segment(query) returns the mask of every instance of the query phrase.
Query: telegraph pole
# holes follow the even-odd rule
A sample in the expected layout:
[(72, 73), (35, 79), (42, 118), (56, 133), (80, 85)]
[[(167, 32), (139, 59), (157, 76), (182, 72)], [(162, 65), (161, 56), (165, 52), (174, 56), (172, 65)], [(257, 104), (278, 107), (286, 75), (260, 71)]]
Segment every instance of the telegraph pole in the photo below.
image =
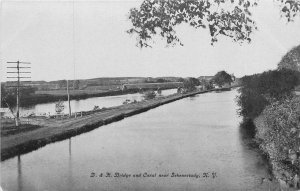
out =
[[(6, 72), (9, 74), (17, 74), (17, 76), (9, 76), (6, 78), (13, 79), (17, 78), (17, 85), (15, 86), (7, 86), (10, 87), (16, 87), (17, 89), (17, 96), (16, 101), (17, 105), (16, 118), (16, 125), (18, 128), (19, 124), (19, 116), (20, 98), (20, 79), (26, 78), (30, 78), (32, 77), (24, 76), (20, 76), (20, 74), (25, 73), (32, 73), (30, 72), (25, 72), (19, 70), (22, 69), (27, 69), (32, 67), (28, 67), (20, 66), (20, 64), (32, 64), (29, 62), (22, 62), (19, 61), (15, 62), (6, 62), (8, 63), (17, 64), (17, 66), (11, 67), (6, 67), (11, 69), (15, 69), (18, 71), (10, 72)], [(24, 87), (23, 85), (22, 87)]]
[(67, 93), (68, 99), (69, 113), (69, 117), (71, 117), (71, 108), (70, 101), (69, 88), (69, 80), (67, 80)]

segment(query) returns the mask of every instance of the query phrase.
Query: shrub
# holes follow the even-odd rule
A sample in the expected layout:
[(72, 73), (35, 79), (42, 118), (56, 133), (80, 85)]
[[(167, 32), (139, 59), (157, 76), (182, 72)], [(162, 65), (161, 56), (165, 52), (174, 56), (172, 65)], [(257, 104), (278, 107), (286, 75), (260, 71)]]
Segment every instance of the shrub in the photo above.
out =
[(228, 73), (224, 71), (222, 71), (218, 72), (213, 78), (212, 81), (218, 85), (218, 86), (222, 87), (224, 84), (233, 82), (232, 77), (232, 76), (228, 74)]
[(237, 100), (238, 105), (240, 106), (238, 110), (238, 114), (243, 117), (252, 119), (256, 117), (262, 112), (265, 107), (265, 106), (269, 104), (268, 100), (263, 96), (255, 91), (254, 91), (250, 89), (242, 89), (242, 91), (238, 97)]
[[(298, 171), (300, 164), (299, 158), (295, 157), (300, 151), (300, 97), (294, 97), (288, 98), (278, 101), (272, 103), (266, 107), (261, 116), (263, 121), (263, 131), (258, 131), (257, 137), (262, 141), (261, 147), (267, 152), (269, 156), (273, 161), (288, 165), (292, 171), (294, 170)], [(294, 155), (290, 153), (295, 153)]]
[(198, 79), (194, 78), (188, 78), (186, 79), (185, 79), (183, 83), (183, 87), (188, 91), (192, 91), (196, 89), (195, 85), (196, 86), (200, 85), (200, 81)]
[(300, 59), (300, 45), (298, 45), (291, 50), (285, 55), (283, 57), (278, 65), (279, 70), (280, 69), (284, 69), (282, 68), (298, 71), (300, 72), (300, 65), (298, 60)]
[(93, 107), (93, 111), (99, 110), (100, 108), (100, 107), (96, 105)]
[(240, 94), (237, 99), (238, 104), (240, 107), (239, 114), (245, 117), (252, 118), (256, 117), (262, 112), (266, 105), (270, 104), (270, 103), (292, 95), (293, 90), (295, 86), (299, 84), (300, 77), (299, 72), (285, 69), (280, 70), (268, 71), (260, 74), (256, 74), (251, 76), (246, 76), (241, 79), (241, 83), (242, 87), (239, 90)]
[(156, 93), (153, 91), (147, 91), (143, 93), (143, 96), (145, 100), (149, 100), (155, 98), (156, 97)]
[(59, 100), (56, 104), (55, 102), (55, 110), (57, 114), (59, 114), (63, 112), (65, 108), (63, 101)]

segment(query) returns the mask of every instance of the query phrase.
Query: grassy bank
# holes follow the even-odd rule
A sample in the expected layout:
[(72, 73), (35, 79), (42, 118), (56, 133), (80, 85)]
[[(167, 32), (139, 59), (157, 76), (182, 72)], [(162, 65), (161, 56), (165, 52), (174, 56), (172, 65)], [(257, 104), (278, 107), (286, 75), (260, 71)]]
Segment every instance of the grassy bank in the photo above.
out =
[(123, 105), (116, 107), (109, 108), (105, 110), (96, 111), (89, 115), (75, 118), (50, 119), (42, 118), (30, 118), (30, 124), (37, 128), (33, 128), (29, 131), (22, 131), (18, 133), (9, 134), (1, 136), (1, 159), (2, 161), (17, 155), (29, 152), (52, 142), (63, 140), (92, 130), (106, 124), (121, 120), (127, 117), (141, 113), (164, 104), (166, 104), (180, 99), (198, 94), (208, 92), (206, 91), (196, 91), (191, 93), (181, 94), (176, 94), (164, 97), (159, 97), (152, 100)]

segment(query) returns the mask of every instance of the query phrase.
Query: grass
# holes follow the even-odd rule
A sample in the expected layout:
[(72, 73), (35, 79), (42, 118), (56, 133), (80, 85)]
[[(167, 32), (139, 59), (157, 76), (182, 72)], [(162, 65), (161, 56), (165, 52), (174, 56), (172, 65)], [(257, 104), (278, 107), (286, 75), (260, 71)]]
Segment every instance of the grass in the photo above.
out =
[[(85, 95), (85, 94), (89, 95), (101, 93), (109, 91), (107, 90), (96, 90), (88, 89), (86, 90), (71, 90), (69, 91), (70, 95)], [(49, 90), (47, 91), (36, 91), (35, 94), (38, 95), (47, 95), (62, 96), (67, 95), (67, 91), (65, 90)]]
[(19, 127), (16, 127), (15, 125), (15, 121), (12, 119), (1, 119), (1, 124), (2, 122), (1, 129), (1, 137), (6, 136), (17, 134), (24, 132), (31, 131), (40, 128), (40, 126), (39, 125), (35, 125), (31, 124), (21, 123)]

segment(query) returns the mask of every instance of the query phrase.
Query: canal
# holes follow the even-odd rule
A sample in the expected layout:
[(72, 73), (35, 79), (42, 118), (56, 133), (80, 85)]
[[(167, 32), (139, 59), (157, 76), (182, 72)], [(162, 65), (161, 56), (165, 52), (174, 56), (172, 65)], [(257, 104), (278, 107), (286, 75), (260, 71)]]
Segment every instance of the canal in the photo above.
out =
[[(269, 177), (266, 163), (256, 151), (247, 144), (239, 126), (241, 119), (236, 112), (237, 106), (234, 100), (237, 94), (237, 90), (218, 93), (206, 93), (183, 99), (151, 110), (99, 128), (64, 141), (51, 144), (32, 152), (1, 162), (1, 185), (4, 190), (22, 190), (26, 191), (55, 190), (149, 190), (267, 190), (266, 183), (261, 184), (263, 178)], [(123, 177), (100, 177), (110, 172), (112, 176), (116, 173), (121, 173)], [(171, 177), (173, 172), (177, 177)]]

